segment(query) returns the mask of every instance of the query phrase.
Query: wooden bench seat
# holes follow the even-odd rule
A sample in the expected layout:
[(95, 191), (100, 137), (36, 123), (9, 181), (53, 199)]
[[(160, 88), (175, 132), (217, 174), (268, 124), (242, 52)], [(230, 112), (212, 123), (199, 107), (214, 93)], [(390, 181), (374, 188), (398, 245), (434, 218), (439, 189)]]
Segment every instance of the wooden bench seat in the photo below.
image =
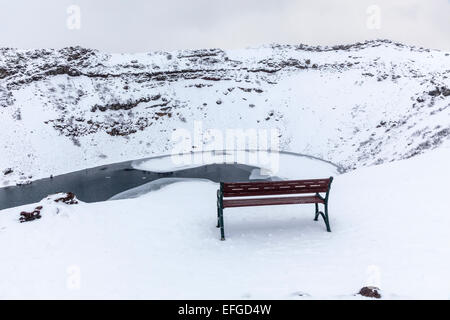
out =
[[(325, 179), (295, 180), (280, 181), (256, 182), (220, 183), (220, 188), (217, 193), (217, 227), (221, 229), (221, 240), (225, 240), (223, 216), (223, 209), (228, 208), (276, 205), (301, 204), (315, 204), (315, 220), (317, 221), (319, 215), (323, 217), (326, 225), (327, 231), (331, 231), (329, 223), (328, 212), (328, 200), (330, 188), (333, 177)], [(324, 212), (319, 211), (319, 204), (324, 205)], [(305, 194), (300, 197), (299, 194)]]
[(223, 200), (223, 208), (241, 207), (256, 206), (278, 205), (289, 204), (296, 204), (319, 203), (324, 203), (324, 200), (316, 196), (301, 196), (297, 197), (287, 197), (265, 198), (238, 199), (228, 200)]

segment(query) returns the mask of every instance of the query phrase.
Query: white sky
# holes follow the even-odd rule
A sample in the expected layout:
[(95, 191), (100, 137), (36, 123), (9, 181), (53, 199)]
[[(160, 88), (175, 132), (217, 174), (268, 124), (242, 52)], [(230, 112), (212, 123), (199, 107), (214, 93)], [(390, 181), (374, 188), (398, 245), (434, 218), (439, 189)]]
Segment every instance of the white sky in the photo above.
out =
[[(79, 45), (111, 52), (136, 52), (190, 48), (242, 48), (270, 43), (295, 44), (342, 44), (377, 38), (386, 38), (405, 43), (450, 51), (450, 0), (242, 0), (38, 0), (0, 0), (0, 46), (27, 48), (61, 47), (73, 45)], [(80, 29), (68, 29), (67, 20), (74, 17), (66, 12), (72, 4), (80, 8), (80, 19), (71, 21), (80, 21)], [(380, 10), (379, 23), (375, 11), (366, 12), (371, 5), (376, 5)]]

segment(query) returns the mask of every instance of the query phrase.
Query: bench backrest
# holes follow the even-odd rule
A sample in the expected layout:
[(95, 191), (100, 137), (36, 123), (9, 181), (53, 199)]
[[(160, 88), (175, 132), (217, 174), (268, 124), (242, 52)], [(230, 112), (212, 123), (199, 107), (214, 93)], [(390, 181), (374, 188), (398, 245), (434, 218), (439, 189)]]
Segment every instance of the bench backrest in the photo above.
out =
[(293, 194), (316, 193), (328, 192), (332, 177), (331, 177), (327, 179), (295, 180), (264, 182), (254, 182), (232, 183), (221, 183), (221, 186), (223, 197), (232, 197), (255, 196), (274, 195)]

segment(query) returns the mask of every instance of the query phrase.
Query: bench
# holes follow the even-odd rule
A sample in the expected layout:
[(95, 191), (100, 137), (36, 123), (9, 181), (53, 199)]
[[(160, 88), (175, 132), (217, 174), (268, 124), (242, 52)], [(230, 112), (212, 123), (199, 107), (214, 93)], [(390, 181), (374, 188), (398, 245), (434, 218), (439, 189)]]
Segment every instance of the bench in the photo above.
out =
[[(328, 232), (331, 232), (328, 215), (328, 201), (330, 189), (333, 177), (325, 179), (295, 180), (260, 182), (256, 182), (220, 183), (220, 188), (217, 192), (217, 228), (220, 228), (221, 234), (221, 240), (225, 240), (223, 212), (225, 208), (276, 205), (293, 204), (315, 204), (315, 216), (314, 221), (318, 220), (319, 214), (323, 218)], [(319, 204), (324, 205), (324, 212), (319, 211)]]

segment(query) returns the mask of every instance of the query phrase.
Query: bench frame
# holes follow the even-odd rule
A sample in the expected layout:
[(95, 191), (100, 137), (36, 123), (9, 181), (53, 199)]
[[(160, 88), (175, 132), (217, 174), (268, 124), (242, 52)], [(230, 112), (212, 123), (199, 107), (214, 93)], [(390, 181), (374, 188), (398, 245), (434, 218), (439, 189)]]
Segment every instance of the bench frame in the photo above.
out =
[[(328, 213), (328, 203), (330, 190), (333, 177), (325, 179), (293, 180), (280, 181), (258, 182), (228, 183), (220, 182), (220, 187), (217, 191), (217, 223), (216, 227), (220, 228), (221, 236), (221, 240), (225, 240), (223, 210), (228, 207), (260, 206), (271, 205), (294, 204), (315, 204), (315, 216), (314, 221), (318, 221), (319, 214), (323, 218), (328, 232), (331, 232)], [(295, 197), (271, 198), (275, 200), (270, 202), (270, 198), (264, 196), (271, 195), (289, 195), (308, 194), (316, 193), (313, 196)], [(258, 198), (249, 198), (242, 200), (224, 200), (227, 197), (250, 197), (252, 196), (258, 196)], [(319, 211), (319, 204), (324, 204), (324, 211)], [(228, 191), (235, 185), (238, 191)], [(325, 197), (319, 194), (325, 192)], [(317, 185), (313, 184), (317, 181)], [(248, 191), (252, 189), (256, 191)]]

